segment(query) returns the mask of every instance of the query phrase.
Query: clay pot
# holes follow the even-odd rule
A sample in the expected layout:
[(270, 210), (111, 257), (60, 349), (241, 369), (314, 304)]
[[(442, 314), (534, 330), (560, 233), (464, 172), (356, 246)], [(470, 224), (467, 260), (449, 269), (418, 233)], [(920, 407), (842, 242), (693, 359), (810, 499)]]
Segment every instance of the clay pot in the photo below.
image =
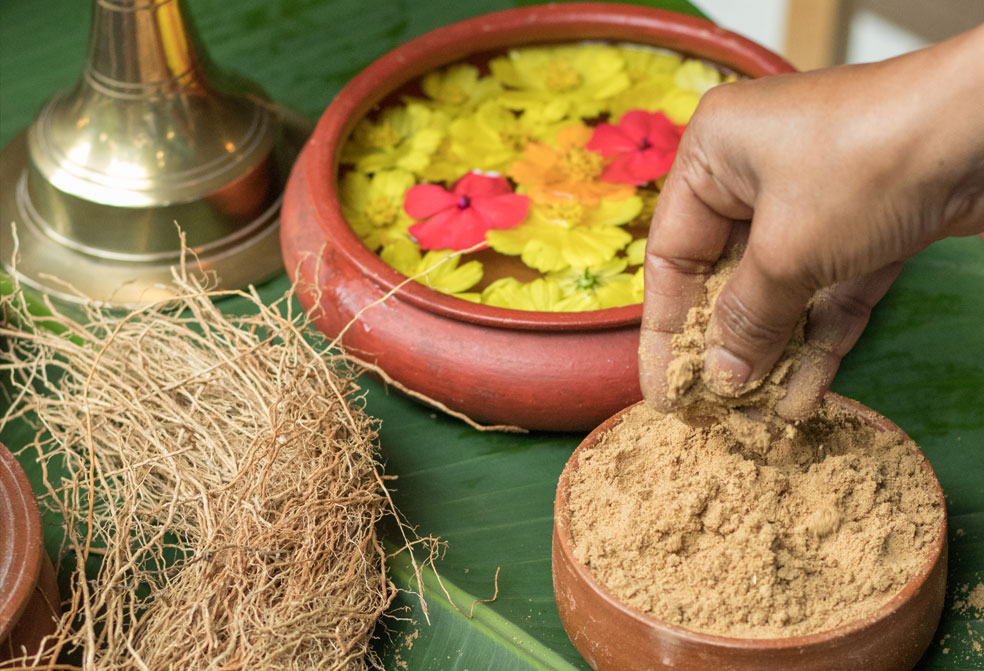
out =
[(384, 55), (355, 77), (327, 108), (293, 170), (287, 186), (282, 214), (282, 247), (286, 269), (298, 286), (298, 295), (305, 309), (320, 308), (314, 324), (332, 338), (340, 334), (358, 313), (360, 318), (345, 332), (343, 343), (356, 355), (374, 362), (401, 384), (482, 422), (513, 424), (533, 429), (587, 431), (607, 416), (641, 398), (637, 374), (637, 350), (641, 309), (639, 305), (578, 313), (529, 312), (479, 305), (431, 290), (395, 271), (361, 243), (341, 214), (336, 187), (339, 149), (357, 122), (392, 92), (430, 70), (480, 54), (526, 44), (587, 39), (625, 41), (664, 47), (720, 64), (726, 68), (753, 77), (794, 71), (781, 57), (750, 41), (703, 20), (663, 10), (618, 4), (563, 3), (504, 11), (453, 24), (424, 35)]
[(0, 443), (0, 662), (21, 655), (24, 649), (31, 655), (39, 649), (43, 637), (54, 632), (60, 600), (54, 569), (42, 545), (41, 519), (31, 486), (26, 475), (12, 454)]
[[(552, 556), (554, 591), (562, 623), (576, 648), (596, 671), (787, 671), (903, 671), (913, 668), (931, 642), (941, 615), (945, 593), (947, 564), (946, 517), (943, 521), (937, 542), (927, 555), (923, 570), (915, 576), (889, 601), (869, 617), (829, 631), (780, 639), (754, 639), (732, 638), (694, 632), (664, 622), (621, 604), (614, 595), (594, 579), (588, 568), (573, 558), (567, 496), (571, 474), (577, 468), (581, 455), (594, 447), (602, 435), (617, 425), (628, 408), (605, 421), (585, 438), (568, 462), (560, 478), (555, 500)], [(829, 393), (826, 400), (840, 405), (880, 431), (904, 432), (889, 420), (853, 400)], [(945, 505), (942, 489), (928, 461), (923, 466), (933, 483), (944, 511)]]

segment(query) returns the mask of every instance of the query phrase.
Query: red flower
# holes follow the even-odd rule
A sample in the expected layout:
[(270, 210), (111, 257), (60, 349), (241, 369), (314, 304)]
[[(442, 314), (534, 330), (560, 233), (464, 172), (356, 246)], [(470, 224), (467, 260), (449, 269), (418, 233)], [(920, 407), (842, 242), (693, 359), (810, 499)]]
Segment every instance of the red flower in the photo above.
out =
[(661, 112), (650, 113), (643, 110), (630, 110), (623, 115), (618, 125), (600, 124), (585, 147), (606, 157), (616, 157), (606, 168), (601, 176), (601, 181), (641, 185), (667, 174), (673, 162), (685, 126), (676, 126)]
[(411, 187), (406, 193), (404, 207), (408, 215), (416, 219), (427, 219), (410, 226), (409, 232), (418, 242), (422, 250), (443, 249), (462, 250), (471, 248), (484, 242), (486, 232), (491, 229), (503, 229), (515, 227), (525, 219), (529, 206), (529, 197), (515, 194), (504, 177), (472, 172), (462, 177), (451, 192), (436, 184), (424, 184)]

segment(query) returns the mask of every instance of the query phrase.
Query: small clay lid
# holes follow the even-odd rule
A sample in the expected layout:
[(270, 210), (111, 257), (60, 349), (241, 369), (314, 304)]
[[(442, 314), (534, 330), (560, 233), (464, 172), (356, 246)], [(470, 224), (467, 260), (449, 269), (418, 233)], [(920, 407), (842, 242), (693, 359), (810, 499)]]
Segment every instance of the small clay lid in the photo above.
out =
[(42, 551), (41, 521), (33, 491), (25, 473), (15, 458), (4, 445), (0, 443), (0, 540), (0, 633), (0, 641), (6, 639), (13, 626), (19, 619), (31, 596), (39, 577)]
[[(568, 462), (560, 479), (555, 500), (552, 558), (554, 590), (561, 620), (572, 642), (593, 669), (600, 671), (865, 671), (904, 671), (913, 667), (930, 644), (941, 615), (945, 593), (947, 556), (946, 518), (944, 514), (937, 540), (928, 553), (924, 567), (893, 597), (870, 616), (838, 628), (814, 634), (777, 639), (731, 638), (695, 632), (665, 622), (621, 604), (609, 590), (596, 581), (588, 568), (574, 558), (567, 499), (571, 473), (578, 468), (579, 458), (620, 422), (629, 407), (605, 421), (585, 438)], [(826, 400), (842, 407), (880, 431), (904, 432), (889, 420), (853, 400), (829, 393)], [(922, 463), (939, 497), (940, 505), (945, 512), (943, 492), (928, 460)]]
[[(33, 655), (39, 650), (45, 637), (55, 632), (60, 599), (56, 576), (50, 560), (44, 550), (40, 513), (28, 478), (14, 456), (0, 442), (0, 662), (25, 654)], [(51, 654), (47, 653), (40, 658), (41, 662), (47, 662)]]

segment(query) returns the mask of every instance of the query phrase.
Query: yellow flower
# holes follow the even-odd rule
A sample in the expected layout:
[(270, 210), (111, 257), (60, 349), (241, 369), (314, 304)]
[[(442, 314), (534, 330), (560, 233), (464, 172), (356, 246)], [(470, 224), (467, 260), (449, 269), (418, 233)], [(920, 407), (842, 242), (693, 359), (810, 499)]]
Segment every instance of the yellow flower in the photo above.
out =
[(673, 73), (674, 82), (679, 88), (695, 92), (699, 95), (703, 95), (706, 91), (722, 82), (722, 76), (720, 71), (698, 60), (691, 59), (684, 62)]
[(700, 99), (700, 95), (693, 91), (678, 88), (674, 88), (661, 98), (656, 105), (656, 111), (662, 111), (673, 123), (681, 125), (688, 123), (695, 111)]
[(440, 145), (450, 121), (446, 113), (431, 109), (418, 102), (408, 102), (408, 104), (386, 108), (376, 120), (364, 119), (358, 123), (341, 151), (341, 163), (353, 165), (357, 171), (371, 173), (391, 168), (399, 168), (420, 173), (429, 163), (431, 158)]
[(600, 288), (610, 283), (631, 280), (632, 276), (623, 272), (626, 267), (626, 260), (621, 258), (614, 258), (601, 264), (590, 266), (574, 266), (563, 271), (548, 274), (547, 278), (556, 281), (567, 296), (580, 291), (596, 291)]
[(646, 238), (634, 240), (626, 247), (626, 258), (628, 265), (633, 266), (641, 265), (644, 261), (645, 258)]
[(407, 230), (415, 221), (404, 212), (403, 205), (405, 193), (416, 182), (413, 174), (405, 170), (396, 169), (377, 172), (371, 177), (359, 172), (347, 172), (339, 182), (339, 200), (343, 215), (364, 244), (374, 251), (384, 244), (400, 239), (409, 241)]
[(448, 133), (449, 155), (462, 171), (454, 177), (440, 180), (427, 174), (423, 176), (434, 181), (450, 181), (473, 169), (505, 173), (530, 142), (538, 141), (543, 142), (551, 141), (556, 134), (559, 123), (527, 113), (517, 115), (496, 100), (489, 100), (480, 105), (474, 113), (461, 116), (451, 122)]
[(598, 303), (599, 309), (618, 307), (635, 304), (642, 302), (642, 297), (638, 293), (635, 287), (634, 276), (629, 276), (629, 278), (610, 282), (600, 287), (596, 291), (596, 299)]
[(595, 205), (602, 199), (622, 199), (631, 196), (635, 190), (633, 186), (599, 181), (604, 168), (604, 157), (587, 149), (583, 146), (592, 138), (593, 130), (586, 125), (578, 123), (559, 129), (556, 138), (556, 147), (536, 142), (529, 144), (523, 154), (523, 160), (515, 161), (508, 174), (519, 184), (524, 186), (534, 200), (563, 202), (575, 199), (591, 206)]
[(613, 123), (617, 123), (626, 112), (635, 109), (639, 109), (650, 112), (659, 111), (660, 102), (670, 93), (676, 90), (671, 74), (658, 74), (644, 81), (637, 83), (627, 90), (613, 98), (609, 106), (610, 114)]
[(597, 207), (588, 207), (574, 200), (554, 203), (533, 203), (530, 215), (524, 223), (513, 229), (489, 231), (485, 236), (491, 248), (500, 253), (520, 256), (526, 265), (542, 272), (556, 272), (571, 266), (593, 266), (609, 261), (632, 240), (632, 235), (618, 227), (636, 217), (643, 203), (636, 196), (617, 201), (601, 200)]
[(538, 103), (533, 103), (529, 105), (519, 113), (519, 120), (525, 128), (541, 129), (535, 134), (535, 139), (550, 142), (554, 141), (557, 130), (562, 126), (570, 123), (570, 119), (566, 116), (567, 106), (562, 99), (551, 99)]
[(681, 64), (683, 60), (681, 56), (673, 52), (637, 45), (620, 45), (620, 52), (625, 63), (625, 70), (633, 84), (645, 81), (655, 76), (662, 75), (672, 75)]
[(644, 299), (644, 268), (640, 267), (633, 275), (632, 279), (633, 299), (632, 303), (642, 303)]
[(676, 86), (673, 79), (673, 74), (682, 61), (680, 56), (673, 53), (640, 46), (624, 45), (619, 48), (625, 62), (625, 70), (631, 81), (631, 86), (613, 97), (609, 104), (610, 118), (616, 123), (624, 113), (632, 109), (641, 109), (647, 111), (656, 111), (657, 102), (668, 92)]
[(589, 267), (573, 267), (565, 271), (548, 274), (546, 279), (555, 281), (565, 295), (576, 295), (586, 292), (594, 297), (596, 309), (600, 309), (632, 304), (638, 302), (634, 285), (634, 276), (623, 272), (626, 267), (625, 259), (615, 258), (605, 263)]
[(421, 88), (433, 103), (453, 115), (458, 116), (471, 111), (484, 102), (502, 93), (502, 86), (491, 76), (481, 77), (477, 67), (469, 64), (456, 64), (442, 70), (432, 72), (424, 76), (421, 82)]
[(509, 89), (499, 99), (510, 109), (523, 110), (546, 103), (552, 103), (562, 108), (564, 116), (574, 119), (595, 117), (603, 111), (606, 100), (626, 89), (630, 83), (628, 75), (624, 71), (624, 60), (618, 48), (604, 45), (579, 44), (571, 46), (549, 47), (535, 47), (512, 50), (507, 56), (494, 59), (489, 64), (494, 77)]
[(625, 47), (622, 52), (626, 62), (626, 70), (632, 81), (631, 87), (613, 97), (609, 106), (611, 118), (617, 120), (626, 112), (632, 109), (641, 109), (652, 112), (661, 111), (676, 124), (686, 124), (692, 116), (703, 93), (724, 81), (732, 81), (734, 77), (722, 78), (720, 71), (698, 60), (681, 61), (676, 55), (650, 50)]
[(512, 277), (506, 277), (495, 281), (482, 292), (482, 302), (494, 306), (522, 310), (555, 312), (568, 311), (582, 311), (596, 309), (597, 305), (596, 299), (586, 291), (565, 296), (557, 282), (541, 277), (525, 284)]
[(472, 170), (472, 164), (460, 157), (455, 151), (451, 135), (445, 135), (431, 155), (428, 164), (416, 173), (426, 182), (436, 182), (453, 183)]
[[(562, 269), (571, 265), (571, 261), (599, 261), (610, 258), (632, 238), (629, 234), (617, 227), (602, 227), (569, 229), (552, 224), (524, 226), (522, 245), (519, 252), (525, 264), (542, 272), (547, 272)], [(508, 253), (518, 248), (500, 238), (491, 243), (491, 247), (502, 253)], [(491, 231), (487, 237), (492, 238)]]
[(712, 67), (698, 60), (687, 60), (682, 63), (673, 74), (674, 87), (667, 92), (657, 103), (656, 110), (663, 111), (670, 120), (678, 124), (684, 124), (688, 122), (695, 111), (700, 98), (706, 91), (722, 82), (722, 76), (720, 72)]
[(637, 195), (641, 198), (642, 206), (637, 215), (629, 224), (633, 226), (642, 226), (649, 227), (658, 201), (660, 191), (665, 180), (665, 175), (656, 180), (655, 187), (647, 185), (637, 188)]
[(471, 261), (459, 266), (460, 255), (448, 250), (432, 250), (422, 256), (419, 248), (411, 240), (397, 240), (384, 246), (379, 255), (388, 264), (398, 271), (435, 290), (469, 300), (478, 300), (476, 295), (463, 293), (477, 284), (483, 276), (483, 267), (479, 261)]

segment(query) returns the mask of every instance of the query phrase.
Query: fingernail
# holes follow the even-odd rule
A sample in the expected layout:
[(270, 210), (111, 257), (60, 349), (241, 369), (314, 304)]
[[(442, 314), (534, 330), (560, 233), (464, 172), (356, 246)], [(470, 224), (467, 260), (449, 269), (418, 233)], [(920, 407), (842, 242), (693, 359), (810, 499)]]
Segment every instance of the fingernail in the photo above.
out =
[(722, 347), (716, 346), (707, 352), (705, 357), (703, 378), (708, 387), (716, 394), (728, 396), (734, 396), (739, 394), (751, 375), (751, 365)]

